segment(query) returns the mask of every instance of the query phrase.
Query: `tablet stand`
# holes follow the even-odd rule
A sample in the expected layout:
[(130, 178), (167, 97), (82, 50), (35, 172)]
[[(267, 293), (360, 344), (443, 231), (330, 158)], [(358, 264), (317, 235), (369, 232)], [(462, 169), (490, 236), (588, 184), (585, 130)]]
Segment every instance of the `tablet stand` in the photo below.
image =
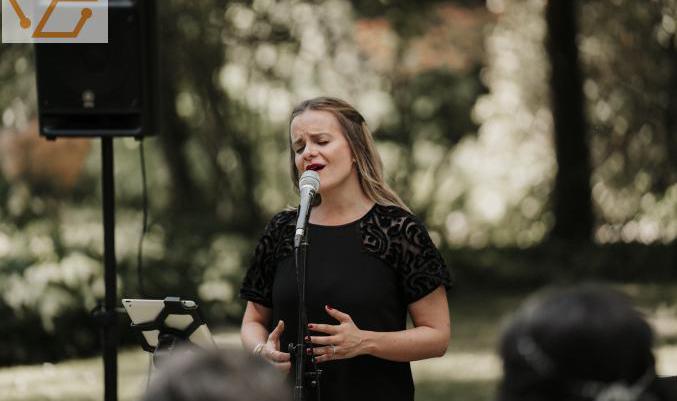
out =
[[(164, 300), (164, 307), (154, 320), (137, 324), (132, 323), (132, 327), (135, 328), (140, 337), (141, 346), (146, 351), (153, 354), (153, 365), (158, 366), (178, 345), (189, 342), (191, 336), (204, 322), (199, 312), (197, 307), (188, 307), (183, 304), (180, 298), (176, 297), (166, 297)], [(172, 327), (168, 327), (166, 323), (168, 317), (177, 315), (189, 315), (193, 320), (183, 329), (179, 329)], [(143, 333), (147, 331), (158, 331), (158, 337), (157, 346), (150, 345)]]

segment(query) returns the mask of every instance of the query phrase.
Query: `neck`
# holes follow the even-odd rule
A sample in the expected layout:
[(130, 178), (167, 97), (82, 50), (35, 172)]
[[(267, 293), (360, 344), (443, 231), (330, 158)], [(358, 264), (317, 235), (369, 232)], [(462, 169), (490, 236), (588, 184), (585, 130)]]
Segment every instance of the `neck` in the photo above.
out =
[(374, 205), (374, 202), (368, 198), (359, 187), (359, 191), (335, 191), (328, 193), (323, 193), (321, 204), (313, 208), (310, 217), (310, 222), (315, 224), (334, 225), (339, 225), (353, 221), (361, 217), (368, 212), (370, 208)]

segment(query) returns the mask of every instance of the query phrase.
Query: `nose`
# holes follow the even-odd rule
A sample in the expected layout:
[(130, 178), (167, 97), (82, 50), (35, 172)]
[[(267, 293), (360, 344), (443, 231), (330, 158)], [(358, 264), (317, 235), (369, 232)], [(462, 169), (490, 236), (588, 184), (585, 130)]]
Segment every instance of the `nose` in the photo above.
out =
[(314, 144), (310, 143), (307, 143), (305, 147), (302, 155), (304, 160), (311, 160), (313, 157), (317, 156), (317, 149), (316, 149)]

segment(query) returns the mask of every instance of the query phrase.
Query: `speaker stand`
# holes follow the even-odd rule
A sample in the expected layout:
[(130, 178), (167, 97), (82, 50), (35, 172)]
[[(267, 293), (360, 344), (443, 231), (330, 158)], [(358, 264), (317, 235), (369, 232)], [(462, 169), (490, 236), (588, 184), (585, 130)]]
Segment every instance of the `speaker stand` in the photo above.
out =
[(101, 137), (102, 161), (102, 190), (103, 212), (104, 250), (104, 264), (105, 300), (103, 312), (104, 318), (101, 327), (101, 335), (103, 346), (104, 378), (104, 401), (117, 401), (117, 348), (118, 342), (117, 305), (115, 243), (115, 205), (114, 174), (113, 137)]

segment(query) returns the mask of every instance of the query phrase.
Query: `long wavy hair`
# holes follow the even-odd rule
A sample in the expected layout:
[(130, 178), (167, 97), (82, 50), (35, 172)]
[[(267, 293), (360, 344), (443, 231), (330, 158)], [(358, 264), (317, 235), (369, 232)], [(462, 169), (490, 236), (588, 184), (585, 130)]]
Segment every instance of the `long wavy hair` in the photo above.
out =
[(290, 154), (290, 166), (292, 185), (298, 191), (299, 172), (295, 164), (295, 155), (292, 148), (291, 137), (291, 123), (293, 119), (307, 110), (326, 111), (335, 116), (349, 145), (351, 152), (356, 164), (359, 183), (363, 191), (369, 199), (378, 204), (386, 206), (395, 205), (410, 212), (409, 208), (384, 180), (382, 160), (376, 149), (372, 135), (363, 116), (350, 104), (340, 99), (329, 97), (318, 97), (303, 101), (293, 109), (289, 122), (289, 132), (288, 139)]

